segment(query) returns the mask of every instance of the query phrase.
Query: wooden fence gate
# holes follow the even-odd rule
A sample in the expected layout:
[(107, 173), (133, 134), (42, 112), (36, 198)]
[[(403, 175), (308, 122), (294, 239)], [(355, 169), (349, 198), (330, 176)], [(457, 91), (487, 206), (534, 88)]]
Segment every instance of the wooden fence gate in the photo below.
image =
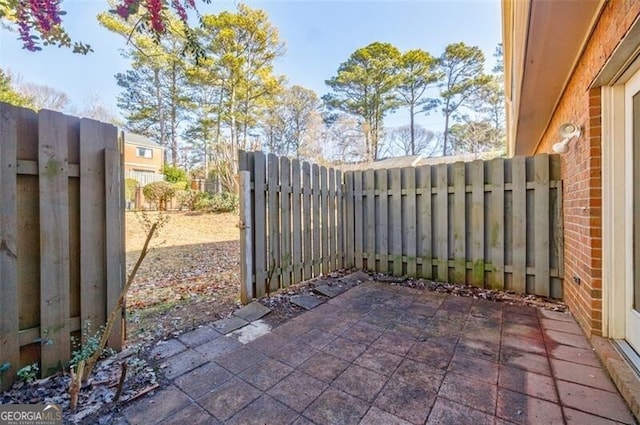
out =
[(337, 170), (257, 152), (240, 152), (241, 243), (243, 266), (242, 301), (246, 302), (265, 293), (344, 267), (351, 267), (399, 275), (417, 276), (435, 280), (562, 298), (563, 255), (562, 194), (559, 156), (543, 154), (535, 156), (416, 167), (341, 172)]
[[(3, 388), (10, 385), (20, 367), (37, 361), (45, 377), (69, 361), (71, 352), (70, 335), (80, 336), (81, 328), (90, 322), (92, 333), (105, 323), (109, 312), (116, 303), (124, 280), (124, 208), (122, 146), (114, 126), (87, 119), (81, 119), (46, 110), (37, 112), (0, 103), (0, 364), (9, 363), (11, 368), (1, 376)], [(115, 349), (121, 349), (124, 323), (114, 327), (108, 344)]]

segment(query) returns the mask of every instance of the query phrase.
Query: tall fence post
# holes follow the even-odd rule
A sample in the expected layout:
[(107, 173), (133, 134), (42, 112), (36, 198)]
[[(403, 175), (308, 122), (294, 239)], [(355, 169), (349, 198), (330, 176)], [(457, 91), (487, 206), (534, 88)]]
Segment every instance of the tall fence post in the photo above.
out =
[(246, 304), (254, 297), (253, 284), (253, 247), (252, 214), (251, 189), (251, 176), (249, 171), (240, 171), (239, 174), (240, 179), (239, 183), (240, 195), (239, 205), (240, 211), (240, 219), (241, 257), (242, 261), (241, 266), (241, 300), (242, 304)]

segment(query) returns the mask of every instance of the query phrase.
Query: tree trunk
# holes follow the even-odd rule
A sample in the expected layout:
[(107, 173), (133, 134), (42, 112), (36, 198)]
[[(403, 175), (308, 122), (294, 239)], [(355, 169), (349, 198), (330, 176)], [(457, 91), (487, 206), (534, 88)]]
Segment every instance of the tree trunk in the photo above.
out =
[(450, 113), (449, 110), (449, 100), (447, 100), (445, 107), (445, 125), (443, 137), (443, 156), (446, 156), (447, 154), (448, 132), (449, 124)]
[(176, 64), (174, 61), (172, 65), (171, 80), (171, 146), (172, 164), (175, 168), (178, 164), (178, 149), (177, 126), (177, 110), (178, 106), (177, 85), (177, 70)]
[(158, 143), (162, 146), (166, 146), (166, 141), (165, 137), (166, 131), (165, 125), (164, 110), (161, 93), (160, 80), (160, 70), (156, 68), (153, 70), (154, 74), (154, 82), (156, 90), (156, 96), (158, 116), (159, 128), (160, 133)]
[(414, 106), (413, 102), (410, 106), (410, 135), (411, 151), (411, 155), (416, 155), (415, 148), (415, 141), (414, 120)]
[(230, 104), (229, 108), (230, 116), (230, 134), (232, 150), (234, 153), (237, 149), (237, 140), (236, 123), (236, 119), (235, 112), (236, 114), (235, 101), (236, 87), (232, 85), (230, 95)]

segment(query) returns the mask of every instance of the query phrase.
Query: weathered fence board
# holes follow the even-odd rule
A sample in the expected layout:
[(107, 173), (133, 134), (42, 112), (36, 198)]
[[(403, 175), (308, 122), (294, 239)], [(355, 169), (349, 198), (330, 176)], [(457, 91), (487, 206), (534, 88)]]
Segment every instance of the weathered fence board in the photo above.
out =
[(328, 195), (329, 197), (328, 188), (327, 171), (326, 167), (321, 167), (320, 172), (321, 210), (321, 234), (322, 238), (321, 242), (322, 264), (322, 273), (328, 273), (329, 269), (329, 253), (328, 248), (329, 240), (328, 205)]
[(304, 268), (304, 281), (313, 278), (312, 269), (313, 256), (311, 251), (312, 243), (311, 220), (312, 203), (311, 188), (311, 167), (308, 162), (304, 162), (302, 167), (303, 175), (303, 210), (304, 222), (303, 226), (304, 246), (304, 258), (303, 262)]
[[(344, 266), (362, 268), (397, 275), (419, 276), (443, 281), (562, 297), (562, 263), (561, 186), (558, 156), (543, 155), (530, 158), (499, 159), (398, 169), (357, 170), (344, 173), (292, 161), (292, 186), (282, 176), (280, 184), (270, 182), (266, 189), (266, 198), (282, 200), (279, 212), (258, 213), (264, 206), (256, 206), (254, 217), (266, 217), (268, 229), (285, 228), (291, 219), (293, 242), (293, 255), (283, 248), (282, 258), (273, 258), (274, 252), (269, 247), (267, 264), (275, 264), (268, 272), (280, 277), (289, 270), (303, 270), (299, 275), (294, 272), (292, 283), (312, 278)], [(255, 179), (252, 200), (265, 195)], [(290, 211), (281, 196), (292, 196)], [(255, 265), (253, 281), (264, 272)], [(296, 249), (296, 234), (300, 235), (300, 248)], [(266, 174), (272, 175), (271, 160)], [(248, 153), (257, 158), (264, 154)], [(301, 201), (295, 201), (299, 190)], [(266, 290), (276, 290), (275, 284)], [(286, 286), (284, 280), (278, 287)]]
[[(11, 368), (2, 375), (2, 385), (6, 388), (15, 378), (15, 371), (25, 365), (38, 361), (43, 377), (67, 365), (71, 352), (70, 336), (91, 324), (90, 331), (94, 332), (105, 323), (107, 316), (116, 304), (124, 279), (124, 176), (122, 162), (122, 148), (115, 126), (44, 110), (38, 113), (0, 103), (0, 242), (0, 362), (10, 362)], [(115, 324), (108, 344), (115, 349), (121, 348), (124, 326), (123, 322)]]
[(280, 157), (280, 180), (281, 184), (280, 195), (280, 214), (282, 231), (281, 236), (282, 257), (281, 261), (282, 277), (282, 286), (285, 287), (291, 285), (292, 257), (291, 246), (291, 217), (292, 219), (290, 196), (291, 191), (290, 178), (290, 160), (285, 157)]
[(41, 331), (42, 337), (46, 342), (41, 345), (41, 370), (48, 375), (60, 367), (60, 360), (68, 357), (70, 351), (69, 326), (69, 240), (69, 200), (68, 127), (65, 115), (51, 111), (44, 111), (39, 114), (39, 162), (40, 236), (41, 300), (40, 298)]
[(549, 157), (545, 153), (534, 157), (534, 210), (534, 222), (535, 258), (535, 281), (534, 292), (539, 295), (548, 296), (550, 292), (549, 283), (550, 277), (548, 273), (544, 273), (549, 269), (549, 196)]
[(319, 166), (316, 164), (312, 164), (311, 171), (312, 169), (312, 207), (311, 211), (313, 216), (313, 222), (312, 226), (313, 234), (312, 253), (313, 275), (317, 276), (321, 275), (321, 263), (322, 259), (321, 246), (321, 225), (320, 220), (321, 202), (319, 178)]
[(431, 279), (433, 270), (433, 266), (431, 260), (433, 258), (432, 253), (432, 187), (431, 168), (428, 166), (423, 166), (417, 169), (419, 175), (418, 179), (421, 190), (418, 205), (419, 211), (417, 215), (418, 222), (417, 226), (420, 244), (419, 253), (419, 258), (421, 258), (421, 277)]
[(515, 157), (512, 161), (512, 201), (513, 205), (512, 214), (512, 290), (518, 292), (526, 292), (526, 264), (527, 266), (526, 233), (526, 165), (524, 157)]
[(355, 268), (362, 269), (363, 265), (363, 256), (364, 252), (363, 247), (363, 240), (364, 236), (363, 227), (363, 178), (362, 171), (356, 171), (353, 175), (353, 183), (354, 187), (353, 191), (354, 195), (354, 236), (355, 264)]
[(485, 256), (484, 252), (485, 240), (485, 184), (484, 161), (473, 161), (470, 165), (471, 199), (469, 230), (470, 240), (470, 258), (472, 265), (469, 279), (469, 283), (476, 286), (484, 286), (485, 278)]
[(402, 184), (406, 189), (406, 202), (403, 206), (403, 222), (406, 223), (405, 228), (405, 232), (407, 236), (405, 243), (405, 250), (407, 258), (407, 267), (406, 274), (412, 276), (417, 276), (417, 240), (416, 233), (417, 225), (416, 216), (417, 212), (416, 203), (416, 177), (415, 168), (411, 167), (402, 169)]
[(344, 228), (342, 223), (344, 223), (344, 204), (343, 200), (344, 195), (343, 188), (343, 176), (340, 170), (335, 170), (336, 178), (336, 216), (338, 221), (336, 224), (337, 230), (336, 234), (337, 240), (336, 239), (337, 249), (337, 269), (345, 267), (345, 256), (344, 233)]
[(257, 272), (254, 284), (257, 297), (265, 295), (265, 289), (269, 284), (267, 280), (268, 276), (267, 249), (267, 224), (266, 215), (267, 209), (266, 186), (266, 156), (261, 152), (257, 152), (253, 155), (253, 172), (252, 179), (254, 186), (254, 197), (252, 200), (252, 205), (254, 210), (252, 227), (254, 238), (253, 242), (254, 262), (254, 266)]
[[(388, 210), (388, 193), (387, 189), (388, 185), (388, 173), (386, 169), (376, 170), (376, 179), (380, 194), (378, 197), (379, 201), (379, 214), (374, 220), (377, 226), (376, 234), (379, 235), (379, 248), (376, 254), (380, 256), (379, 266), (379, 270), (384, 273), (388, 272), (389, 262), (388, 264), (389, 243)], [(349, 173), (346, 173), (345, 180), (349, 177)], [(375, 264), (375, 260), (372, 258), (372, 264)]]
[(265, 292), (272, 292), (280, 288), (281, 270), (280, 234), (279, 199), (280, 191), (279, 182), (279, 161), (277, 156), (273, 154), (268, 154), (268, 181), (267, 185), (268, 211), (268, 228), (269, 260), (267, 266), (267, 287)]
[(302, 219), (303, 211), (301, 208), (301, 182), (300, 165), (299, 160), (293, 159), (291, 163), (292, 177), (292, 197), (293, 239), (292, 243), (293, 249), (293, 274), (292, 283), (295, 284), (302, 282), (302, 264), (303, 260), (302, 251)]
[(0, 145), (0, 289), (0, 352), (0, 364), (9, 363), (9, 368), (3, 375), (13, 376), (20, 367), (19, 314), (18, 250), (17, 187), (17, 154), (19, 135), (19, 126), (21, 122), (18, 115), (19, 111), (8, 110), (0, 105), (0, 134), (2, 138)]
[(336, 240), (337, 236), (336, 231), (336, 181), (335, 170), (331, 169), (328, 169), (328, 200), (327, 209), (328, 219), (329, 237), (328, 256), (329, 256), (327, 268), (328, 271), (336, 270), (339, 267), (337, 263), (337, 247)]

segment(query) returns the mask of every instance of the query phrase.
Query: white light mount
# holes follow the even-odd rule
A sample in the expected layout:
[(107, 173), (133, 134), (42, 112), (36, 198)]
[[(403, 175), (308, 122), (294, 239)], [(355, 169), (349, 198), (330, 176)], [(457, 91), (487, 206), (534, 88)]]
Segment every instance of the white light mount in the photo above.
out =
[(561, 154), (568, 152), (569, 148), (569, 141), (574, 138), (582, 136), (582, 131), (581, 127), (575, 124), (568, 122), (560, 124), (558, 131), (559, 135), (563, 138), (560, 142), (554, 144), (552, 148), (554, 152)]

